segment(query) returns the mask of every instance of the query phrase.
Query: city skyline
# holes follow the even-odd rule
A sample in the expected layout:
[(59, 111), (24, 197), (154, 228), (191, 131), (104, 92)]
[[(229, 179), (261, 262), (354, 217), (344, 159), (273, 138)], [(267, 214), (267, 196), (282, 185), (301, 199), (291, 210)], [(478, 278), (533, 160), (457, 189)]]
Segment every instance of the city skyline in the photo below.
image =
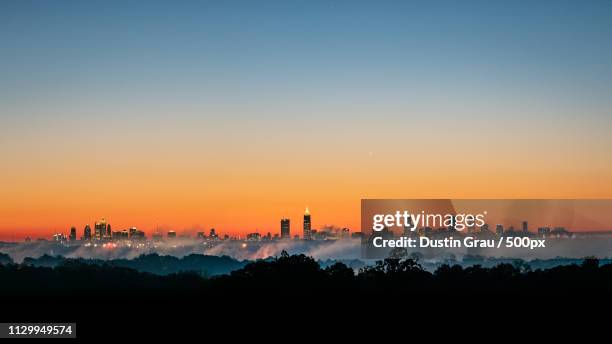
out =
[[(82, 236), (77, 235), (79, 231), (76, 226), (70, 226), (69, 233), (67, 236), (62, 230), (50, 230), (35, 239), (42, 239), (50, 233), (54, 238), (59, 235), (71, 241), (82, 240), (98, 240), (114, 238), (119, 235), (123, 239), (132, 238), (133, 233), (137, 233), (138, 237), (144, 238), (147, 234), (152, 237), (167, 234), (169, 237), (178, 233), (184, 236), (206, 237), (206, 231), (210, 231), (212, 237), (217, 230), (213, 227), (205, 228), (200, 226), (187, 229), (179, 230), (169, 227), (163, 227), (158, 226), (152, 229), (142, 230), (137, 227), (132, 225), (128, 227), (120, 227), (118, 231), (113, 231), (111, 224), (104, 216), (94, 222), (94, 229), (93, 233), (89, 223), (83, 225)], [(293, 239), (297, 237), (301, 238), (305, 240), (310, 240), (312, 233), (316, 233), (317, 229), (311, 227), (311, 213), (307, 206), (303, 212), (302, 233), (291, 232), (290, 225), (290, 218), (284, 217), (280, 219), (280, 226), (278, 230), (272, 229), (262, 229), (260, 234), (260, 229), (238, 231), (225, 233), (228, 237), (237, 238), (245, 238), (255, 233), (263, 235), (274, 233), (274, 238), (285, 239)], [(346, 227), (336, 227), (332, 225), (323, 225), (320, 229), (325, 230), (335, 229), (345, 231), (351, 230)], [(10, 241), (19, 241), (21, 240), (12, 236)], [(25, 240), (31, 240), (32, 236), (26, 235)], [(124, 234), (130, 234), (126, 237)]]
[[(52, 239), (62, 238), (67, 241), (116, 240), (136, 239), (177, 238), (194, 238), (198, 239), (213, 238), (225, 240), (230, 239), (248, 240), (256, 236), (258, 240), (262, 238), (278, 240), (315, 240), (316, 236), (333, 234), (337, 236), (343, 233), (351, 237), (365, 235), (372, 235), (372, 229), (353, 228), (333, 226), (312, 227), (310, 209), (306, 207), (302, 219), (302, 233), (291, 232), (290, 218), (284, 217), (280, 219), (280, 226), (276, 229), (257, 229), (244, 231), (221, 233), (214, 227), (206, 228), (201, 227), (181, 230), (170, 228), (156, 228), (148, 230), (142, 230), (135, 226), (119, 228), (116, 232), (112, 230), (111, 223), (104, 218), (95, 221), (93, 233), (90, 224), (85, 224), (79, 237), (77, 227), (71, 226), (68, 235), (61, 231), (52, 231)], [(535, 230), (529, 229), (529, 221), (525, 218), (496, 217), (496, 221), (485, 221), (482, 226), (475, 225), (460, 229), (436, 226), (432, 227), (421, 225), (412, 230), (408, 227), (390, 229), (385, 226), (384, 231), (389, 233), (408, 236), (440, 233), (448, 231), (455, 231), (460, 234), (486, 233), (500, 235), (509, 233), (514, 234), (526, 233), (532, 235), (536, 233), (540, 236), (554, 233), (558, 235), (569, 236), (573, 234), (593, 234), (598, 233), (605, 234), (612, 233), (607, 214), (598, 218), (607, 222), (598, 222), (579, 215), (580, 222), (573, 221), (573, 214), (563, 219), (557, 218), (561, 213), (551, 216), (550, 208), (536, 217), (537, 225)], [(586, 207), (580, 207), (583, 211), (589, 208), (602, 210), (602, 202), (598, 205), (592, 204)], [(540, 202), (543, 200), (503, 200), (507, 202)], [(389, 202), (420, 202), (424, 200), (386, 200)], [(25, 241), (45, 239), (45, 237), (34, 238), (26, 236)], [(599, 202), (596, 200), (581, 200), (577, 202)], [(531, 211), (531, 216), (538, 211), (537, 207)], [(501, 200), (484, 200), (484, 202), (498, 202)], [(462, 200), (469, 202), (480, 202), (476, 200)], [(554, 204), (557, 200), (547, 200)], [(13, 237), (13, 241), (22, 241)], [(572, 213), (576, 210), (571, 208)], [(425, 200), (430, 202), (435, 200)], [(365, 214), (366, 218), (370, 215)]]
[(280, 217), (293, 219), (296, 230), (305, 204), (316, 210), (313, 228), (329, 225), (358, 229), (361, 198), (541, 198), (612, 199), (612, 161), (609, 153), (612, 148), (612, 30), (609, 25), (612, 8), (610, 1), (521, 3), (488, 3), (480, 1), (421, 3), (391, 1), (371, 2), (310, 1), (300, 4), (277, 1), (217, 3), (200, 1), (128, 3), (118, 1), (34, 3), (8, 0), (0, 3), (0, 191), (0, 240), (45, 236), (89, 223), (103, 214), (118, 228), (211, 228), (243, 235), (257, 229), (278, 228)]
[[(52, 237), (54, 241), (69, 242), (81, 241), (86, 242), (90, 241), (155, 240), (184, 238), (182, 239), (212, 240), (244, 240), (248, 241), (273, 240), (302, 240), (306, 241), (317, 240), (317, 235), (325, 234), (320, 239), (326, 240), (325, 235), (333, 234), (332, 239), (349, 238), (357, 238), (361, 239), (363, 235), (422, 236), (445, 234), (470, 235), (477, 234), (523, 236), (544, 236), (554, 235), (567, 238), (582, 232), (570, 232), (563, 226), (556, 226), (550, 225), (543, 227), (539, 227), (534, 231), (529, 229), (528, 221), (520, 220), (520, 229), (511, 224), (495, 224), (495, 228), (490, 228), (490, 223), (485, 223), (481, 226), (474, 226), (463, 229), (456, 229), (452, 226), (448, 227), (417, 227), (413, 230), (406, 227), (400, 230), (391, 230), (385, 226), (382, 232), (363, 231), (353, 231), (349, 228), (331, 227), (316, 229), (310, 227), (310, 214), (308, 210), (304, 215), (303, 230), (302, 235), (290, 233), (290, 219), (284, 217), (280, 221), (280, 227), (278, 231), (262, 231), (256, 230), (243, 236), (230, 233), (220, 233), (214, 228), (208, 229), (208, 236), (205, 230), (199, 229), (195, 232), (188, 230), (180, 232), (173, 229), (154, 229), (149, 234), (135, 227), (111, 231), (111, 225), (103, 218), (95, 222), (95, 231), (92, 235), (90, 224), (85, 225), (82, 231), (83, 235), (79, 237), (77, 228), (72, 226), (68, 235), (61, 232), (54, 232)], [(586, 231), (586, 235), (600, 233), (605, 235), (612, 233), (612, 229), (596, 231)], [(26, 243), (34, 239), (30, 237), (25, 237)], [(45, 238), (33, 238), (37, 240), (48, 240)]]

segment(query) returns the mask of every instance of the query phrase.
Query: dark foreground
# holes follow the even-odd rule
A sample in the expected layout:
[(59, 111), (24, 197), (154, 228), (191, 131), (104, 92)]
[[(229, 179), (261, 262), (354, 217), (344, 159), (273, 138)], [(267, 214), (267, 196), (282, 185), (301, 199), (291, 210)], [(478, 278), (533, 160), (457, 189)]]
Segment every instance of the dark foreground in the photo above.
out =
[[(596, 326), (598, 311), (608, 312), (612, 293), (612, 265), (600, 265), (596, 259), (587, 259), (580, 265), (559, 266), (551, 269), (531, 271), (528, 266), (503, 264), (493, 268), (449, 266), (443, 266), (433, 273), (425, 271), (412, 259), (388, 259), (356, 273), (341, 263), (323, 269), (310, 257), (283, 255), (273, 260), (254, 262), (228, 275), (206, 278), (194, 273), (184, 273), (161, 276), (118, 267), (87, 265), (70, 262), (54, 268), (10, 264), (0, 266), (1, 322), (77, 322), (78, 339), (140, 337), (197, 338), (197, 342), (207, 341), (214, 335), (226, 336), (227, 340), (267, 338), (281, 339), (278, 331), (290, 330), (297, 339), (316, 338), (324, 333), (334, 333), (344, 338), (373, 336), (378, 340), (387, 335), (410, 335), (428, 328), (451, 328), (463, 324), (480, 329), (529, 328), (544, 328), (567, 331), (588, 319), (589, 326)], [(514, 329), (506, 337), (518, 333)]]

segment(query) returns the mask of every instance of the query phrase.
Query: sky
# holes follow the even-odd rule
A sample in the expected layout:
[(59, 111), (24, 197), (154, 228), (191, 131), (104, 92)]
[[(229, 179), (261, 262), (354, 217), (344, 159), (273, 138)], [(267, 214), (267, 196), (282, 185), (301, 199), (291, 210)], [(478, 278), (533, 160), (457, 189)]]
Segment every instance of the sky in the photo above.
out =
[(612, 198), (612, 3), (608, 1), (152, 1), (3, 1), (0, 5), (0, 240), (22, 240), (25, 236), (44, 237), (77, 226), (80, 235), (84, 226), (104, 217), (117, 229), (136, 226), (150, 233), (157, 228), (189, 232), (214, 227), (223, 234), (280, 232), (280, 217), (292, 218), (292, 234), (301, 234), (303, 208), (311, 209), (313, 228), (332, 225), (359, 230), (360, 198)]

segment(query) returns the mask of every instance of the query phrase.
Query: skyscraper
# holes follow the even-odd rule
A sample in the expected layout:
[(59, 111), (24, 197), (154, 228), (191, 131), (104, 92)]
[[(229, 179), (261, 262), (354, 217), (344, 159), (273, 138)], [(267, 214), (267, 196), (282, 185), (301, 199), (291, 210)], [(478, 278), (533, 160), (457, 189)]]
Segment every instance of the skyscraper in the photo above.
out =
[(91, 240), (92, 235), (91, 234), (91, 229), (89, 225), (86, 225), (84, 229), (83, 241), (84, 240)]
[(291, 238), (290, 233), (290, 219), (286, 218), (282, 218), (284, 219), (281, 219), (281, 238), (285, 239), (289, 239)]
[(312, 236), (310, 235), (312, 234), (311, 227), (311, 216), (308, 207), (307, 207), (304, 214), (303, 229), (303, 236), (304, 240), (311, 240)]
[(218, 239), (218, 235), (216, 233), (215, 228), (211, 228), (209, 233), (209, 237), (211, 240), (215, 240)]
[(522, 224), (522, 228), (523, 232), (528, 232), (528, 223), (527, 221), (523, 221)]
[(103, 238), (107, 234), (106, 232), (107, 230), (106, 221), (103, 217), (102, 219), (95, 223), (94, 232), (94, 237), (99, 240)]
[(77, 234), (76, 231), (76, 227), (71, 227), (70, 232), (69, 240), (72, 241), (76, 241)]

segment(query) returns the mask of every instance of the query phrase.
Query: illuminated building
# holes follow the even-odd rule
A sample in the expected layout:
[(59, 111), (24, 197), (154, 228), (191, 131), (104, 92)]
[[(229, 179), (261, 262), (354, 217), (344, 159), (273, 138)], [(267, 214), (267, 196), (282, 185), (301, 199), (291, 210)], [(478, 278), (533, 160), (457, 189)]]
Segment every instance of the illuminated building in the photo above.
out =
[(249, 241), (260, 241), (261, 237), (262, 236), (258, 233), (250, 233), (246, 235), (246, 240)]
[(167, 237), (170, 238), (176, 238), (176, 232), (171, 230), (167, 232)]
[(53, 240), (60, 243), (65, 242), (67, 238), (66, 237), (64, 234), (58, 233), (53, 235)]
[(311, 220), (311, 216), (308, 208), (307, 207), (304, 214), (303, 223), (303, 239), (306, 240), (310, 240), (312, 239)]
[(350, 229), (348, 228), (343, 228), (341, 232), (341, 238), (349, 238), (350, 234)]
[(286, 239), (290, 239), (290, 219), (286, 218), (282, 218), (284, 219), (281, 219), (281, 238)]
[(211, 240), (215, 240), (215, 241), (219, 239), (214, 228), (212, 228), (210, 229), (209, 238)]
[(99, 221), (95, 223), (94, 230), (94, 238), (98, 240), (100, 240), (105, 236), (107, 235), (107, 227), (106, 220), (103, 218), (99, 220)]

